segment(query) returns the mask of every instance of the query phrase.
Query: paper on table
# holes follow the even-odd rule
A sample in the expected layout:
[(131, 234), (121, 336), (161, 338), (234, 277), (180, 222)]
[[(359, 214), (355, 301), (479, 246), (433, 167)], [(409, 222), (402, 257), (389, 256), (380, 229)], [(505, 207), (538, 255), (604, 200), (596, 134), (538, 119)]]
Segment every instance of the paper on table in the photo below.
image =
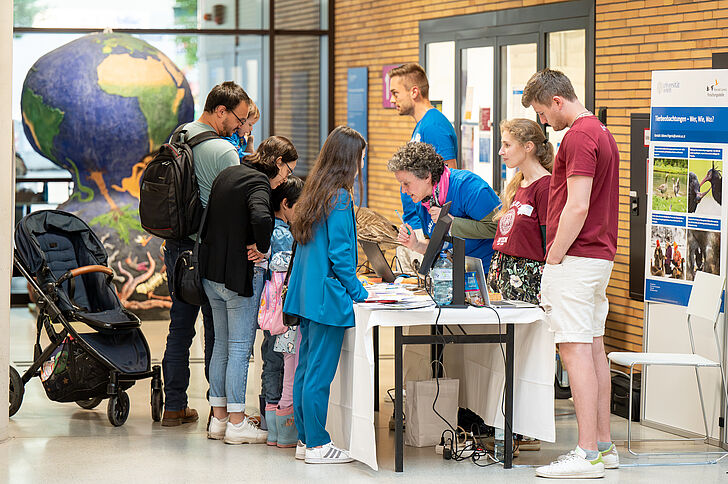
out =
[(429, 297), (413, 296), (409, 296), (408, 298), (404, 298), (394, 303), (358, 303), (370, 310), (395, 310), (406, 309), (427, 308), (425, 307), (435, 306), (434, 302)]

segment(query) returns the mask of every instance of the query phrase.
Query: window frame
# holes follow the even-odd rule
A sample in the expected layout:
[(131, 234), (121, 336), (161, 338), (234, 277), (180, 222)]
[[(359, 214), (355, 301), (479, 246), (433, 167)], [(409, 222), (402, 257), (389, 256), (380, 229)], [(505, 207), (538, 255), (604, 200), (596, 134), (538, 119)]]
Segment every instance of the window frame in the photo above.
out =
[[(252, 35), (261, 36), (263, 40), (263, 56), (268, 64), (268, 70), (263, 72), (263, 78), (267, 83), (264, 104), (270, 107), (265, 114), (264, 137), (276, 132), (275, 117), (273, 106), (275, 106), (275, 78), (273, 74), (275, 67), (275, 38), (281, 36), (317, 36), (327, 41), (327, 57), (322, 56), (322, 63), (326, 60), (327, 78), (321, 77), (320, 82), (322, 86), (327, 86), (326, 93), (327, 108), (320, 113), (327, 120), (321, 122), (320, 127), (328, 127), (325, 133), (323, 129), (320, 135), (322, 145), (328, 134), (334, 127), (334, 92), (327, 87), (335, 84), (334, 74), (335, 55), (334, 48), (334, 22), (335, 0), (322, 0), (320, 3), (322, 15), (326, 11), (326, 29), (278, 29), (275, 25), (275, 0), (266, 0), (268, 4), (268, 28), (260, 29), (218, 29), (196, 28), (148, 29), (118, 28), (110, 27), (115, 32), (133, 35), (187, 35), (248, 36)], [(107, 26), (100, 26), (96, 28), (61, 28), (13, 27), (13, 34), (22, 34), (48, 33), (55, 34), (85, 34), (103, 31)], [(241, 7), (240, 2), (236, 1), (234, 15), (237, 23)], [(323, 67), (319, 70), (323, 75)]]

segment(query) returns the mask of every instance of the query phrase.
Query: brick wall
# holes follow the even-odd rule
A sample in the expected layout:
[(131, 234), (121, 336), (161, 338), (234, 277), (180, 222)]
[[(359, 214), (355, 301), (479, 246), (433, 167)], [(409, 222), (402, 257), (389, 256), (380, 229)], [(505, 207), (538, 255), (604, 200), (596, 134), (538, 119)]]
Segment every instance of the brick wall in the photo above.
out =
[[(629, 299), (628, 291), (629, 265), (629, 226), (628, 201), (630, 164), (629, 155), (629, 117), (632, 112), (649, 112), (651, 70), (663, 69), (711, 68), (711, 52), (728, 50), (728, 1), (656, 0), (634, 1), (596, 0), (595, 106), (609, 108), (608, 124), (620, 148), (620, 219), (617, 257), (609, 288), (610, 308), (605, 339), (607, 350), (641, 350), (643, 304)], [(386, 162), (391, 154), (410, 137), (414, 124), (411, 116), (399, 117), (394, 110), (382, 108), (381, 89), (381, 73), (383, 65), (418, 61), (418, 22), (422, 20), (558, 2), (545, 0), (489, 2), (483, 1), (442, 0), (435, 4), (426, 0), (403, 0), (397, 3), (379, 1), (337, 0), (335, 10), (335, 120), (338, 125), (346, 123), (346, 76), (348, 67), (369, 67), (369, 206), (396, 222), (393, 209), (399, 207), (398, 186), (393, 176), (386, 171)]]

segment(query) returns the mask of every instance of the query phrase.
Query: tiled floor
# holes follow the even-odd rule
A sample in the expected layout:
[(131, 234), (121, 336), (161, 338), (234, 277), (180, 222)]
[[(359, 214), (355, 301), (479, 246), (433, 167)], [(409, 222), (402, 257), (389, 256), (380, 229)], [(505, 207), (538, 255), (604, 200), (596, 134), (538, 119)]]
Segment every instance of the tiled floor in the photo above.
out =
[[(22, 407), (9, 423), (10, 440), (0, 444), (0, 482), (106, 482), (166, 482), (183, 483), (240, 481), (245, 482), (283, 482), (328, 481), (355, 482), (375, 479), (379, 481), (456, 482), (474, 479), (496, 479), (500, 482), (537, 481), (532, 466), (546, 463), (573, 447), (577, 435), (572, 403), (567, 400), (557, 401), (557, 443), (543, 443), (541, 452), (522, 452), (515, 461), (515, 468), (507, 471), (497, 465), (481, 469), (469, 461), (460, 462), (444, 461), (430, 448), (405, 448), (405, 474), (393, 473), (393, 433), (386, 428), (392, 411), (391, 403), (383, 401), (376, 419), (378, 452), (380, 469), (377, 473), (361, 463), (331, 466), (307, 465), (293, 459), (293, 449), (282, 450), (261, 445), (231, 446), (205, 439), (204, 421), (174, 428), (164, 428), (151, 420), (149, 402), (150, 392), (148, 380), (137, 384), (129, 392), (132, 404), (129, 420), (121, 427), (113, 428), (106, 419), (106, 401), (94, 410), (84, 410), (73, 404), (58, 404), (47, 399), (37, 378), (27, 385)], [(606, 482), (699, 482), (703, 484), (728, 481), (728, 458), (711, 465), (676, 465), (690, 460), (673, 458), (629, 459), (621, 446), (622, 469), (607, 472)], [(11, 314), (11, 360), (22, 369), (30, 359), (32, 352), (34, 320), (25, 309), (12, 309)], [(190, 405), (204, 416), (208, 412), (199, 341), (195, 341), (193, 348), (192, 380), (190, 390)], [(167, 328), (163, 322), (148, 322), (143, 326), (155, 360), (160, 359)], [(386, 396), (386, 388), (391, 387), (393, 360), (385, 359), (382, 363), (382, 382), (380, 395)], [(613, 434), (615, 439), (626, 438), (626, 421), (613, 416)], [(636, 436), (654, 438), (665, 434), (636, 425)], [(257, 391), (258, 378), (251, 374), (248, 402)], [(704, 449), (704, 445), (680, 444), (681, 449)]]

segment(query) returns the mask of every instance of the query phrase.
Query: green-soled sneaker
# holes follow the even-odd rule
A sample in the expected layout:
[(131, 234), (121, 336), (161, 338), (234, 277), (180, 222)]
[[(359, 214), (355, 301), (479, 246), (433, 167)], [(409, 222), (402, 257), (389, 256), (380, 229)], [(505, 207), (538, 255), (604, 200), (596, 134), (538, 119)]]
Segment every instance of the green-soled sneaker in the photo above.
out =
[(557, 460), (546, 466), (543, 466), (536, 469), (536, 475), (541, 477), (550, 478), (561, 478), (565, 479), (574, 478), (602, 478), (605, 474), (605, 467), (600, 453), (595, 460), (587, 460), (585, 452), (578, 448), (565, 455), (560, 456)]
[(616, 446), (612, 443), (609, 449), (599, 453), (604, 463), (605, 469), (615, 469), (619, 468), (619, 458)]

